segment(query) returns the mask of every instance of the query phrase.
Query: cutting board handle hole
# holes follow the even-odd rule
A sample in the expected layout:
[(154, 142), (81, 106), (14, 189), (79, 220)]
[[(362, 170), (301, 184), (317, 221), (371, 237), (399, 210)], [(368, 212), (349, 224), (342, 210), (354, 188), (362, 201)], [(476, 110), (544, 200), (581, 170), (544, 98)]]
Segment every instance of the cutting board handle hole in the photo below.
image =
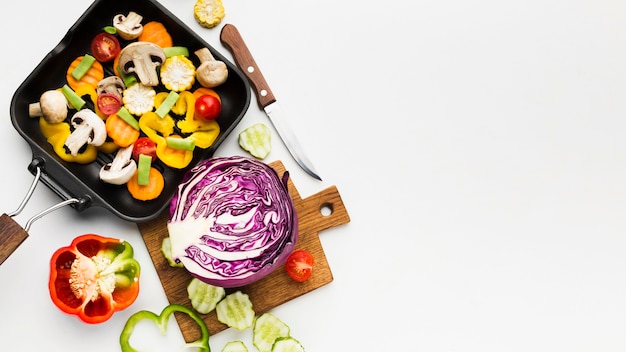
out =
[(322, 216), (328, 216), (332, 215), (333, 211), (334, 211), (333, 206), (331, 203), (323, 203), (322, 205), (321, 203), (320, 209), (319, 209)]

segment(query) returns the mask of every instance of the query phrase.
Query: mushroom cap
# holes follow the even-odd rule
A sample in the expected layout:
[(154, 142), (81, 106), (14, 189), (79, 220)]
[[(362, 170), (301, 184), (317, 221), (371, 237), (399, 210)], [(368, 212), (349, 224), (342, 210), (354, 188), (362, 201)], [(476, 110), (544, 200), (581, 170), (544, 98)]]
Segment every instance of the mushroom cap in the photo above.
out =
[(199, 83), (203, 86), (208, 88), (212, 88), (218, 86), (222, 84), (227, 80), (228, 76), (228, 69), (225, 63), (221, 61), (208, 61), (201, 64), (196, 71), (196, 78)]
[(67, 100), (64, 94), (58, 90), (48, 90), (43, 93), (40, 98), (39, 104), (41, 109), (41, 113), (44, 119), (49, 123), (53, 124), (63, 122), (67, 117), (68, 111)]

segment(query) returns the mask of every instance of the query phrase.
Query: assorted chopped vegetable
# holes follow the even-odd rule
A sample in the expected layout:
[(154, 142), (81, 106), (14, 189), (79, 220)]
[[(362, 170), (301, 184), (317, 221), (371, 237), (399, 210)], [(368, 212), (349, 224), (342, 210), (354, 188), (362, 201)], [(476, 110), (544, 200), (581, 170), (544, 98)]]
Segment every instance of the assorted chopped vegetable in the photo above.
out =
[(65, 313), (75, 315), (86, 323), (95, 324), (105, 322), (116, 312), (127, 308), (135, 301), (139, 292), (140, 265), (133, 257), (133, 248), (128, 242), (113, 238), (104, 237), (94, 234), (85, 234), (75, 238), (69, 246), (61, 248), (54, 252), (50, 261), (49, 289), (51, 298), (54, 304)]
[[(159, 197), (166, 182), (155, 163), (179, 169), (189, 166), (196, 148), (209, 148), (216, 139), (221, 129), (216, 121), (221, 113), (221, 98), (212, 88), (224, 83), (229, 75), (226, 65), (213, 57), (208, 48), (192, 48), (199, 61), (197, 67), (189, 56), (189, 48), (176, 46), (163, 23), (152, 21), (144, 23), (141, 14), (131, 12), (114, 16), (111, 25), (94, 34), (88, 53), (73, 59), (68, 66), (65, 85), (44, 91), (39, 100), (29, 105), (29, 117), (38, 118), (41, 131), (59, 157), (68, 162), (87, 164), (96, 160), (98, 152), (113, 153), (112, 160), (102, 166), (99, 176), (103, 183), (125, 186), (134, 199), (146, 201)], [(200, 315), (215, 311), (219, 321), (238, 330), (253, 329), (253, 344), (260, 352), (303, 351), (302, 345), (290, 335), (290, 327), (269, 312), (256, 317), (249, 295), (238, 290), (226, 295), (225, 288), (243, 286), (264, 277), (287, 260), (288, 272), (291, 277), (288, 258), (298, 237), (297, 215), (287, 188), (288, 172), (281, 178), (267, 165), (250, 158), (232, 157), (204, 160), (187, 173), (171, 203), (168, 227), (169, 236), (163, 239), (161, 250), (171, 267), (184, 267), (194, 275), (186, 290), (193, 309), (177, 304), (167, 305), (159, 315), (143, 309), (130, 316), (119, 337), (122, 352), (136, 351), (129, 341), (140, 320), (152, 320), (165, 334), (169, 318), (176, 312), (186, 314), (200, 326), (201, 338), (184, 346), (210, 352), (208, 330)], [(135, 301), (139, 291), (140, 265), (133, 257), (133, 247), (126, 241), (89, 234), (77, 237), (70, 246), (59, 249), (52, 255), (49, 285), (52, 302), (64, 312), (78, 316), (82, 321), (93, 324), (105, 322), (117, 311), (127, 308)], [(242, 148), (258, 159), (264, 159), (271, 151), (269, 129), (262, 123), (247, 129), (238, 136)], [(196, 0), (194, 16), (200, 25), (209, 28), (217, 26), (225, 16), (222, 0)], [(248, 352), (244, 341), (232, 341), (224, 345), (223, 352)], [(295, 268), (309, 276), (312, 265), (303, 268), (302, 261), (294, 260)], [(114, 76), (105, 77), (103, 64), (112, 65)], [(212, 226), (200, 227), (193, 224), (212, 221)], [(192, 92), (195, 84), (201, 87)]]
[[(113, 153), (120, 148), (130, 147), (141, 137), (150, 138), (154, 143), (152, 163), (158, 173), (164, 168), (183, 169), (191, 164), (196, 148), (205, 149), (213, 145), (220, 133), (220, 127), (216, 120), (221, 110), (221, 100), (216, 92), (211, 90), (212, 99), (219, 101), (213, 107), (209, 121), (196, 116), (195, 110), (197, 97), (191, 90), (205, 87), (195, 77), (206, 75), (207, 57), (212, 57), (208, 48), (190, 48), (175, 45), (164, 23), (157, 21), (146, 21), (141, 14), (132, 11), (115, 15), (109, 24), (94, 34), (86, 53), (70, 60), (65, 77), (67, 82), (60, 87), (51, 87), (41, 94), (39, 101), (29, 104), (29, 116), (46, 121), (40, 124), (42, 132), (58, 156), (64, 161), (86, 164), (96, 161), (98, 153)], [(132, 196), (144, 201), (155, 199), (163, 188), (163, 178), (158, 176), (148, 178), (157, 184), (151, 185), (133, 183), (127, 188)], [(118, 185), (126, 178), (108, 172), (114, 169), (129, 172), (119, 161), (114, 164), (106, 162), (103, 183)], [(91, 111), (101, 120), (96, 124), (94, 120), (87, 124), (92, 130), (75, 126), (74, 117), (87, 111)], [(196, 58), (189, 57), (190, 49), (204, 53)], [(225, 65), (222, 61), (211, 59), (211, 65)], [(104, 136), (105, 140), (94, 138)], [(126, 182), (133, 182), (133, 176)]]

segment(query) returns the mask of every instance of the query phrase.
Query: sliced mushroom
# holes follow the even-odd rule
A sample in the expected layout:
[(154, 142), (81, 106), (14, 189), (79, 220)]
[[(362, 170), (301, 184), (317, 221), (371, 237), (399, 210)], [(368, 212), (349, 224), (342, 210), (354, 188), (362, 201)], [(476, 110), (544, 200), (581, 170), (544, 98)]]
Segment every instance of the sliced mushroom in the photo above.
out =
[(147, 86), (155, 86), (159, 84), (159, 79), (157, 71), (157, 67), (163, 64), (166, 58), (166, 55), (162, 48), (153, 43), (147, 42), (134, 42), (125, 47), (120, 54), (119, 61), (120, 70), (125, 73), (135, 73), (141, 83)]
[(121, 38), (127, 40), (132, 40), (138, 38), (141, 34), (143, 30), (143, 27), (141, 23), (143, 17), (135, 12), (131, 11), (128, 15), (119, 14), (113, 17), (113, 24)]
[(88, 109), (84, 109), (75, 113), (72, 117), (70, 121), (74, 129), (65, 142), (64, 145), (71, 155), (76, 156), (83, 147), (87, 144), (91, 144), (95, 146), (101, 146), (106, 140), (107, 135), (105, 123), (96, 113)]
[(42, 117), (49, 123), (53, 124), (63, 122), (67, 117), (68, 111), (67, 100), (62, 92), (55, 90), (48, 90), (41, 95), (39, 102), (29, 104), (29, 117)]
[(122, 99), (123, 92), (126, 87), (123, 81), (120, 77), (116, 76), (109, 76), (99, 81), (96, 89), (97, 95), (108, 93), (109, 94), (113, 94)]
[(200, 59), (201, 64), (196, 70), (196, 79), (203, 87), (212, 88), (224, 83), (227, 79), (228, 75), (228, 70), (226, 64), (223, 62), (215, 59), (208, 48), (205, 47), (194, 52), (196, 56)]
[(128, 147), (122, 148), (118, 150), (112, 162), (103, 165), (99, 172), (99, 176), (102, 181), (112, 184), (119, 185), (124, 184), (132, 178), (137, 168), (136, 162), (132, 158), (133, 144)]

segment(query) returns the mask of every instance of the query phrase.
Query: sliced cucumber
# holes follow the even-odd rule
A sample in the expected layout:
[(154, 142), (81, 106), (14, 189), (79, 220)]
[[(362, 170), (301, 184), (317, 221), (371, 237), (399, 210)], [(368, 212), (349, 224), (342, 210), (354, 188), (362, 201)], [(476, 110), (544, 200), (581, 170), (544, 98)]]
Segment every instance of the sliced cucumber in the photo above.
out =
[(248, 295), (240, 291), (236, 291), (230, 294), (229, 294), (217, 304), (216, 311), (218, 320), (229, 327), (239, 330), (244, 330), (253, 326), (255, 314), (252, 303), (250, 300)]
[(271, 151), (271, 131), (264, 123), (257, 123), (240, 132), (238, 140), (240, 147), (248, 152), (253, 156), (259, 159), (263, 159), (267, 157)]
[(231, 341), (227, 343), (224, 347), (221, 352), (248, 352), (248, 350), (245, 344), (241, 341), (237, 340), (238, 341)]
[(144, 186), (149, 185), (150, 176), (150, 172), (152, 160), (151, 156), (144, 154), (140, 154), (138, 162), (138, 179), (137, 181), (139, 185)]
[(303, 347), (298, 340), (291, 337), (283, 337), (277, 339), (274, 343), (272, 347), (271, 352), (303, 352), (305, 351)]
[(216, 306), (226, 295), (224, 288), (208, 284), (202, 281), (197, 278), (193, 278), (187, 287), (188, 296), (192, 306), (196, 311), (202, 314), (206, 314), (214, 310)]
[(261, 352), (270, 352), (274, 343), (278, 338), (289, 337), (290, 335), (290, 327), (274, 315), (270, 313), (264, 313), (255, 320), (253, 331), (253, 345)]
[(182, 263), (174, 261), (172, 257), (171, 246), (171, 241), (170, 237), (165, 237), (162, 242), (161, 249), (161, 251), (168, 263), (171, 267), (184, 267)]
[(163, 118), (169, 113), (172, 108), (176, 103), (179, 97), (178, 93), (174, 91), (170, 91), (168, 95), (159, 106), (155, 111), (158, 116), (162, 118)]
[(71, 74), (74, 79), (79, 80), (87, 73), (96, 60), (95, 57), (92, 56), (86, 53), (76, 67), (72, 70)]

